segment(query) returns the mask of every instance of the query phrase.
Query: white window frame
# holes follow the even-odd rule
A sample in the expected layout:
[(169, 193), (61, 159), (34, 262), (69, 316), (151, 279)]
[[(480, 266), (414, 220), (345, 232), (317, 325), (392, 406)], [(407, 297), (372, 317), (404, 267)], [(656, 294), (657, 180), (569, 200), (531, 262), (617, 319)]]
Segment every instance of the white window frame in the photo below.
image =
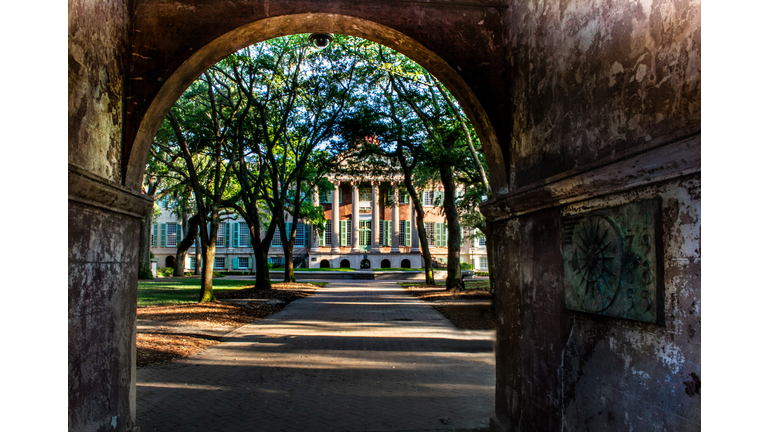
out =
[[(214, 257), (214, 269), (226, 269), (226, 257)], [(221, 266), (217, 265), (221, 262)]]
[(250, 232), (247, 222), (239, 222), (239, 232), (238, 230), (239, 238), (239, 247), (248, 247), (250, 239)]
[(189, 257), (190, 262), (189, 260), (190, 265), (189, 269), (194, 271), (195, 270), (196, 258), (197, 257), (191, 256), (193, 257)]
[(278, 256), (272, 256), (270, 257), (269, 258), (269, 263), (274, 265), (275, 264), (282, 264), (282, 258), (284, 257)]
[[(174, 223), (168, 223), (166, 229), (166, 247), (177, 247), (177, 240), (178, 224)], [(173, 232), (171, 235), (171, 230)]]
[(425, 190), (423, 193), (423, 206), (427, 206), (430, 207), (434, 206), (435, 191), (433, 190)]
[(478, 257), (478, 269), (488, 269), (488, 265), (487, 256), (482, 256)]
[(480, 233), (479, 234), (477, 238), (477, 243), (478, 247), (485, 247), (486, 245), (486, 238), (484, 234)]
[(238, 268), (241, 269), (248, 269), (249, 267), (249, 258), (247, 257), (237, 257), (238, 259)]
[(331, 246), (332, 242), (332, 221), (326, 221), (325, 230), (323, 236), (324, 234), (325, 244), (327, 246)]
[(302, 222), (297, 222), (295, 239), (294, 246), (300, 246), (302, 247), (306, 245), (304, 243), (305, 239), (305, 231), (306, 227), (304, 223)]
[(274, 247), (281, 247), (282, 245), (281, 237), (279, 231), (279, 226), (275, 231), (272, 238), (271, 246)]
[(427, 237), (429, 247), (430, 246), (434, 246), (435, 244), (435, 222), (424, 222), (424, 225)]
[(358, 194), (359, 194), (358, 207), (361, 209), (372, 209), (372, 188), (360, 188)]
[(225, 247), (226, 245), (226, 224), (222, 224), (218, 226), (218, 228), (216, 240), (216, 247)]

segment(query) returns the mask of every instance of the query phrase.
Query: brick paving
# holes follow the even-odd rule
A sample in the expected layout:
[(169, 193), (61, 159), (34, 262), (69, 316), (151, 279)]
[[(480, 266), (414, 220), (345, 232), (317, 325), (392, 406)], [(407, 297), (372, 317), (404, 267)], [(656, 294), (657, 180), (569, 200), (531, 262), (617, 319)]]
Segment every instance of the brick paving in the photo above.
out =
[(229, 333), (223, 342), (193, 357), (167, 365), (138, 369), (137, 374), (137, 422), (142, 431), (424, 431), (486, 429), (493, 410), (495, 378), (492, 331), (460, 331), (424, 302), (411, 296), (394, 282), (370, 281), (362, 282), (334, 281), (311, 296), (294, 302), (278, 313)]

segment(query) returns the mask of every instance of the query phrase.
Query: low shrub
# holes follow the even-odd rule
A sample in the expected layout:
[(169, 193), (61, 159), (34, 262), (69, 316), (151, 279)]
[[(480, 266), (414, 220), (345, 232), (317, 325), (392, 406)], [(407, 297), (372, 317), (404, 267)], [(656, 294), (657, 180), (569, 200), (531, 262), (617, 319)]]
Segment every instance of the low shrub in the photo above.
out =
[(160, 277), (169, 277), (173, 276), (174, 268), (172, 267), (159, 267), (161, 268), (157, 268), (157, 276)]
[(474, 265), (472, 263), (468, 263), (462, 262), (461, 264), (460, 262), (461, 270), (472, 270), (474, 269)]
[(475, 275), (480, 276), (489, 276), (489, 272), (485, 271), (477, 271), (476, 270)]

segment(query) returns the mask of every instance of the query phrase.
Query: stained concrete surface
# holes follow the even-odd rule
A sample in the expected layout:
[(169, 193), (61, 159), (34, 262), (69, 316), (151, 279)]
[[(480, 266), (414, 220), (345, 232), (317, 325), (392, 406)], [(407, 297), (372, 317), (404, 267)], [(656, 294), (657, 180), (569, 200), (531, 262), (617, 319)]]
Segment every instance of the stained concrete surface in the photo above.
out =
[(394, 282), (334, 282), (307, 298), (295, 301), (273, 316), (242, 327), (228, 335), (224, 342), (188, 359), (168, 365), (139, 369), (137, 380), (137, 423), (143, 431), (300, 431), (413, 431), (485, 429), (493, 412), (495, 382), (494, 331), (459, 331), (426, 303), (411, 296)]

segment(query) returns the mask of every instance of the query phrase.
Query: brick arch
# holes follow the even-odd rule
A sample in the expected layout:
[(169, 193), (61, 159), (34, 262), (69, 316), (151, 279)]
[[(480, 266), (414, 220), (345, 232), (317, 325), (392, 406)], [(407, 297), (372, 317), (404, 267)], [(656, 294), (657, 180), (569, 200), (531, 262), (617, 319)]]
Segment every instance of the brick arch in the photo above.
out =
[[(126, 145), (124, 152), (124, 185), (133, 189), (140, 186), (150, 145), (165, 116), (175, 102), (194, 80), (215, 63), (242, 48), (271, 38), (300, 33), (325, 32), (362, 37), (395, 49), (423, 66), (443, 83), (457, 99), (475, 128), (486, 155), (489, 166), (489, 179), (496, 190), (506, 190), (507, 181), (506, 164), (489, 113), (496, 113), (499, 101), (487, 99), (498, 98), (498, 91), (489, 88), (493, 83), (489, 76), (479, 76), (477, 81), (468, 82), (461, 74), (459, 64), (466, 60), (473, 64), (482, 63), (485, 71), (491, 63), (477, 57), (483, 54), (476, 49), (465, 53), (469, 58), (450, 58), (455, 65), (450, 64), (437, 53), (417, 40), (396, 29), (370, 20), (352, 16), (327, 13), (299, 13), (259, 19), (232, 29), (209, 41), (200, 36), (188, 43), (201, 45), (179, 53), (180, 42), (170, 45), (153, 40), (156, 45), (163, 45), (159, 53), (141, 48), (147, 46), (141, 38), (153, 38), (144, 34), (147, 29), (139, 30), (135, 46), (139, 47), (132, 58), (133, 70), (135, 76), (129, 91), (132, 105), (127, 108)], [(436, 42), (450, 53), (455, 41), (447, 35)], [(154, 54), (162, 67), (145, 64)], [(159, 23), (155, 22), (152, 29), (157, 37)], [(478, 97), (476, 90), (482, 91), (485, 103)], [(486, 111), (484, 105), (494, 105)], [(162, 66), (172, 68), (170, 72)]]

